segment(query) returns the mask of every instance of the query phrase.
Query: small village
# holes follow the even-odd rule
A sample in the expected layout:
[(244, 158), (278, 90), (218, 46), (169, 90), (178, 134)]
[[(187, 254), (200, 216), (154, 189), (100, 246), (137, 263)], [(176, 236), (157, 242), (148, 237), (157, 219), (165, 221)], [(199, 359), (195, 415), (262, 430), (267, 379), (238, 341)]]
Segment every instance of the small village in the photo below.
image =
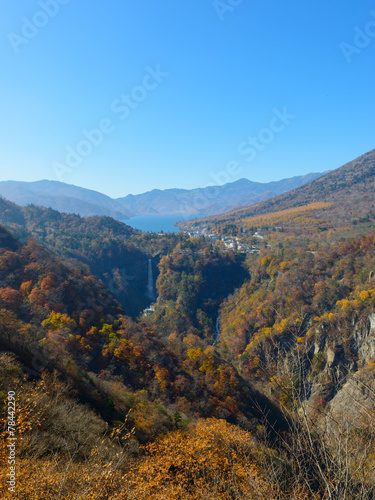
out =
[[(202, 237), (209, 238), (213, 242), (221, 242), (228, 250), (237, 251), (241, 253), (250, 254), (254, 254), (259, 253), (260, 250), (259, 245), (246, 243), (238, 236), (219, 236), (211, 231), (213, 230), (205, 225), (201, 227), (191, 228), (181, 227), (181, 232), (182, 232), (190, 237), (194, 237), (197, 238)], [(260, 243), (266, 239), (260, 232), (256, 231), (252, 236), (252, 237), (257, 239)]]

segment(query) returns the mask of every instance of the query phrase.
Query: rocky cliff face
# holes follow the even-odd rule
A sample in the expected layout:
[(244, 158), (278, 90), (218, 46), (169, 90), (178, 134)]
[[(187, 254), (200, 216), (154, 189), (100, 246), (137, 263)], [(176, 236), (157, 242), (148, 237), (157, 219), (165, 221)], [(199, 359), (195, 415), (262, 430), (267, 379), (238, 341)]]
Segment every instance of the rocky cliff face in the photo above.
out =
[(375, 312), (369, 315), (367, 324), (364, 328), (360, 328), (356, 329), (353, 338), (355, 349), (356, 349), (360, 365), (368, 364), (371, 359), (375, 359)]
[(351, 351), (354, 355), (354, 359), (346, 354), (341, 344), (330, 344), (325, 336), (321, 336), (319, 341), (315, 342), (313, 354), (313, 367), (315, 362), (315, 366), (323, 369), (317, 373), (312, 370), (307, 392), (308, 398), (305, 407), (308, 413), (312, 414), (317, 408), (321, 408), (319, 421), (322, 426), (323, 420), (328, 430), (337, 432), (337, 428), (363, 428), (368, 427), (370, 421), (375, 415), (375, 313), (370, 313), (364, 326), (353, 325), (353, 332), (350, 343)]

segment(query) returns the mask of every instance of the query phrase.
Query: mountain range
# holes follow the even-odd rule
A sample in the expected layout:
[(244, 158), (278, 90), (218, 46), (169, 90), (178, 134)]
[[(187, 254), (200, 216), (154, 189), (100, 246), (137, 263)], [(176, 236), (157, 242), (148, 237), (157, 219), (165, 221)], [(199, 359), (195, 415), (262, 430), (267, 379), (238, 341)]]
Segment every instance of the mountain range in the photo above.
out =
[(9, 200), (22, 206), (32, 204), (52, 208), (65, 213), (74, 213), (84, 216), (102, 215), (110, 216), (119, 220), (124, 220), (134, 216), (170, 215), (193, 216), (202, 216), (222, 213), (242, 206), (254, 204), (273, 197), (305, 184), (323, 175), (322, 173), (312, 173), (268, 183), (257, 183), (244, 178), (236, 181), (219, 186), (211, 186), (189, 190), (185, 189), (170, 189), (162, 190), (156, 189), (142, 194), (134, 195), (130, 194), (124, 197), (113, 199), (99, 192), (56, 181), (44, 180), (33, 182), (5, 181), (0, 182), (0, 195)]
[(245, 178), (240, 179), (234, 182), (218, 186), (211, 186), (189, 190), (183, 189), (171, 189), (161, 190), (157, 189), (138, 195), (130, 195), (118, 199), (122, 207), (136, 215), (205, 215), (220, 214), (232, 209), (247, 205), (253, 204), (263, 201), (307, 183), (323, 175), (322, 173), (311, 173), (309, 174), (267, 183), (253, 182)]

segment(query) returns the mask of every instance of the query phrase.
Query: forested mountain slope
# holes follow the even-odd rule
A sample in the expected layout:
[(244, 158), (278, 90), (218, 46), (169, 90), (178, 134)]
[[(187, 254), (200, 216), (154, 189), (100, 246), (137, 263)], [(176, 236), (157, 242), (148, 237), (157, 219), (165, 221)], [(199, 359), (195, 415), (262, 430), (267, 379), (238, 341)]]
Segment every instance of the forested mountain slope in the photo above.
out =
[[(14, 248), (15, 240), (2, 229), (6, 237), (1, 239), (0, 269), (1, 341), (4, 348), (10, 349), (28, 360), (35, 350), (48, 367), (54, 367), (73, 378), (78, 385), (83, 382), (85, 391), (89, 389), (87, 372), (109, 382), (117, 380), (132, 391), (147, 390), (151, 400), (158, 400), (179, 410), (186, 415), (195, 414), (205, 416), (220, 415), (236, 420), (237, 413), (251, 419), (259, 411), (252, 400), (255, 393), (227, 363), (221, 360), (213, 347), (207, 349), (207, 344), (197, 336), (190, 334), (183, 338), (171, 336), (172, 331), (158, 334), (142, 323), (136, 323), (125, 315), (115, 299), (87, 269), (78, 269), (70, 263), (61, 261), (31, 240), (26, 246), (20, 243)], [(256, 404), (268, 404), (259, 393)]]
[[(90, 267), (92, 273), (102, 280), (108, 288), (117, 298), (128, 313), (133, 316), (138, 315), (150, 302), (146, 295), (148, 267), (148, 258), (157, 256), (160, 252), (166, 252), (178, 242), (181, 237), (172, 234), (164, 237), (156, 237), (149, 234), (145, 234), (109, 217), (100, 216), (92, 217), (82, 217), (72, 214), (64, 214), (55, 210), (34, 206), (22, 207), (0, 198), (0, 221), (10, 229), (14, 231), (25, 241), (30, 236), (54, 253), (66, 259), (74, 259), (77, 265), (85, 264)], [(156, 278), (157, 258), (153, 263)]]
[(339, 168), (330, 172), (319, 178), (314, 180), (303, 186), (263, 202), (226, 213), (190, 223), (191, 226), (205, 223), (217, 229), (227, 224), (234, 224), (242, 228), (267, 226), (268, 225), (305, 227), (311, 225), (333, 228), (351, 225), (353, 221), (369, 220), (374, 218), (375, 189), (375, 150), (372, 150)]

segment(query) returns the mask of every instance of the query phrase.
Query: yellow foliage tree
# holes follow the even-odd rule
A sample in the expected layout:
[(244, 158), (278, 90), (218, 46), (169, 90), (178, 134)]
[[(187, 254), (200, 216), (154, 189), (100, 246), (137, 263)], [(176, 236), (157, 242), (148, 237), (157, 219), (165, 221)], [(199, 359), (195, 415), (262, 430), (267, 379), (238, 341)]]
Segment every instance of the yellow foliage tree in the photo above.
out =
[(179, 499), (200, 500), (204, 498), (226, 499), (235, 498), (265, 498), (271, 500), (275, 497), (276, 489), (263, 477), (259, 463), (260, 456), (251, 434), (229, 424), (222, 420), (208, 419), (210, 420), (199, 420), (193, 432), (189, 434), (180, 431), (169, 434), (146, 446), (146, 457), (141, 463), (134, 466), (129, 479), (129, 498), (153, 500), (162, 499), (175, 500)]

